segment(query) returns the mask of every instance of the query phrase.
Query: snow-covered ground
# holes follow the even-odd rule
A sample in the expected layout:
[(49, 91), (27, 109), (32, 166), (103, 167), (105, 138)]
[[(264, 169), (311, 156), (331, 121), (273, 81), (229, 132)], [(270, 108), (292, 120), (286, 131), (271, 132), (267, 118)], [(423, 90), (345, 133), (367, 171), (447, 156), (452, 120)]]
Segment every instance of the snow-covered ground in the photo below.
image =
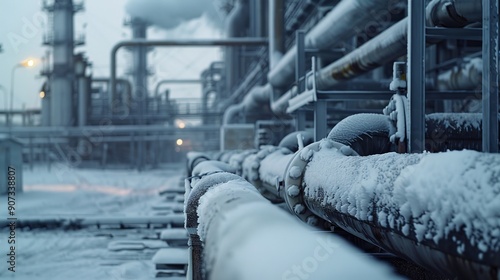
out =
[[(171, 165), (155, 170), (140, 172), (128, 170), (83, 170), (54, 165), (49, 170), (47, 166), (38, 166), (32, 170), (26, 169), (23, 174), (24, 192), (16, 194), (16, 218), (21, 219), (31, 217), (56, 218), (82, 217), (95, 218), (101, 216), (122, 216), (149, 217), (161, 214), (151, 207), (165, 201), (158, 192), (171, 188), (177, 188), (183, 174), (183, 165)], [(0, 230), (1, 250), (0, 279), (153, 279), (155, 274), (155, 269), (151, 260), (159, 244), (154, 244), (143, 250), (113, 250), (112, 244), (122, 240), (140, 240), (144, 238), (153, 238), (156, 234), (155, 229), (117, 229), (92, 227), (78, 230), (49, 229), (38, 229), (16, 228), (16, 272), (8, 271), (7, 254), (9, 230), (4, 229)], [(0, 218), (4, 222), (7, 218), (7, 209), (1, 209)], [(0, 196), (1, 204), (6, 208), (7, 196)]]

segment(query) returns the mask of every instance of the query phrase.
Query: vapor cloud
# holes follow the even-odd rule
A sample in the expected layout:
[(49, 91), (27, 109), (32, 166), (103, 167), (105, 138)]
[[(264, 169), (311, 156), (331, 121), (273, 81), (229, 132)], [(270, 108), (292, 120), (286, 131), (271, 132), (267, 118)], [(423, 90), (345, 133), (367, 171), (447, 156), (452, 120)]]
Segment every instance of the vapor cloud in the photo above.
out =
[(204, 15), (208, 17), (215, 27), (220, 27), (221, 21), (213, 3), (213, 1), (207, 0), (129, 0), (126, 5), (126, 12), (133, 17), (138, 17), (147, 21), (159, 27), (166, 29), (171, 29), (176, 27), (186, 21), (198, 18)]

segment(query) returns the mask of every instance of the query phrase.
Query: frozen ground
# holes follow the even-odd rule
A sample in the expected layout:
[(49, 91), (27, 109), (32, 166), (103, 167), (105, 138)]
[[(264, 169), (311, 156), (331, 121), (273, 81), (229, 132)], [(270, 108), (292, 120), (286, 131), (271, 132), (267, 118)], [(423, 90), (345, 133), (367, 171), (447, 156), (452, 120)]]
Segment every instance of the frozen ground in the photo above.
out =
[[(63, 166), (52, 166), (50, 172), (46, 166), (35, 167), (32, 171), (28, 169), (24, 170), (24, 193), (16, 194), (16, 216), (19, 220), (25, 217), (41, 217), (50, 218), (116, 216), (151, 216), (159, 214), (151, 207), (164, 199), (158, 195), (159, 191), (178, 186), (182, 176), (183, 165), (172, 165), (156, 170), (141, 172), (126, 170), (86, 170), (70, 169)], [(155, 246), (141, 250), (108, 250), (110, 243), (122, 240), (137, 240), (154, 237), (156, 233), (154, 229), (99, 229), (93, 227), (79, 230), (16, 229), (16, 273), (7, 270), (6, 260), (8, 231), (4, 229), (0, 230), (1, 250), (0, 279), (154, 279), (155, 271), (151, 259), (156, 250)], [(0, 218), (3, 222), (7, 217), (7, 209), (0, 209)], [(0, 196), (1, 205), (6, 207), (7, 196)]]

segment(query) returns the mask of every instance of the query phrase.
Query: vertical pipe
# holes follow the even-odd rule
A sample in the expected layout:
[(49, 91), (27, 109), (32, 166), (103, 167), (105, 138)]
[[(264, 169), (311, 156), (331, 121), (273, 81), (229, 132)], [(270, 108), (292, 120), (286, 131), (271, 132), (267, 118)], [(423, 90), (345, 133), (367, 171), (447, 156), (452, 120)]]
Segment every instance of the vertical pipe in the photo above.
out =
[[(249, 24), (249, 5), (248, 0), (237, 0), (226, 20), (226, 36), (229, 38), (244, 37), (245, 31)], [(224, 51), (226, 71), (226, 87), (227, 91), (231, 91), (240, 77), (241, 73), (241, 67), (240, 63), (245, 61), (241, 56), (241, 49), (234, 46), (227, 46)]]
[[(295, 72), (295, 78), (297, 85), (297, 90), (298, 94), (304, 92), (305, 88), (305, 80), (301, 80), (305, 75), (306, 71), (305, 67), (305, 33), (302, 29), (296, 32), (296, 49), (297, 55), (296, 53), (295, 67), (296, 71)], [(299, 110), (296, 114), (295, 118), (296, 122), (296, 130), (301, 131), (305, 129), (306, 116), (306, 112), (303, 110)]]
[[(137, 124), (142, 125), (147, 124), (146, 118), (148, 102), (147, 77), (147, 48), (144, 46), (136, 46), (133, 50), (133, 72), (135, 100), (138, 104), (138, 110), (137, 114), (138, 118)], [(135, 18), (131, 20), (132, 35), (133, 39), (146, 39), (148, 23), (139, 18)], [(141, 136), (137, 143), (137, 164), (140, 171), (145, 163), (145, 155), (147, 152), (146, 144)]]
[(483, 64), (482, 87), (482, 102), (483, 114), (482, 143), (484, 152), (497, 153), (498, 151), (499, 134), (498, 127), (498, 103), (499, 99), (498, 94), (498, 76), (499, 72), (498, 67), (498, 49), (499, 29), (498, 0), (483, 0), (483, 27), (482, 31), (483, 36), (482, 45)]
[(409, 151), (412, 153), (419, 153), (424, 151), (425, 147), (425, 120), (425, 53), (425, 1), (415, 0), (409, 0), (408, 23), (408, 92), (410, 103), (409, 145)]
[(284, 0), (269, 0), (269, 22), (268, 20), (269, 28), (269, 57), (270, 69), (274, 68), (281, 58), (285, 49), (284, 38)]
[(88, 88), (89, 77), (82, 76), (78, 78), (78, 126), (82, 127), (86, 125), (87, 123), (87, 103), (88, 105), (87, 99), (89, 95)]
[(29, 151), (30, 155), (29, 158), (30, 166), (30, 170), (33, 170), (34, 153), (33, 146), (33, 139), (30, 134), (29, 139)]

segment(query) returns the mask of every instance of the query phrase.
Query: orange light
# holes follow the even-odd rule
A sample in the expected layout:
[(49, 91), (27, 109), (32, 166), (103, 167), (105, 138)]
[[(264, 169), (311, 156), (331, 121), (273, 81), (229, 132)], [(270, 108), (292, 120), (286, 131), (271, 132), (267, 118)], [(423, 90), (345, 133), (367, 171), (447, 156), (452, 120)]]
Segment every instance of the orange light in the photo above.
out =
[(36, 61), (33, 59), (27, 59), (25, 60), (20, 63), (21, 65), (22, 66), (26, 68), (31, 68), (35, 66), (36, 65)]

